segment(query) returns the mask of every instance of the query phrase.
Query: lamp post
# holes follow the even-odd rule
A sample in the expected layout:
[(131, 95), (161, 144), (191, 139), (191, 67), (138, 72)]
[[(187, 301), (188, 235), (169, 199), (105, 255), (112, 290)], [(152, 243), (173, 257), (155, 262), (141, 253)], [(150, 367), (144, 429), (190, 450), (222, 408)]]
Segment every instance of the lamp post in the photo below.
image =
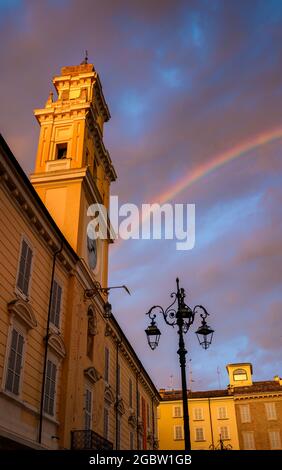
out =
[(184, 426), (185, 450), (191, 450), (187, 394), (186, 371), (186, 358), (187, 350), (185, 349), (184, 336), (188, 331), (190, 327), (194, 322), (195, 314), (201, 312), (200, 315), (202, 320), (200, 325), (196, 332), (200, 344), (205, 350), (209, 347), (211, 343), (214, 331), (207, 324), (206, 319), (209, 314), (205, 308), (201, 305), (196, 305), (193, 310), (189, 306), (185, 304), (185, 293), (184, 289), (179, 287), (179, 280), (177, 277), (176, 281), (177, 291), (170, 294), (173, 301), (165, 310), (159, 305), (154, 306), (145, 314), (149, 316), (151, 322), (145, 331), (147, 336), (148, 344), (153, 351), (158, 345), (161, 333), (156, 323), (156, 313), (153, 313), (155, 309), (159, 309), (158, 313), (161, 313), (166, 323), (171, 326), (178, 325), (179, 345), (178, 353), (181, 371), (182, 387), (183, 414)]
[(213, 445), (212, 443), (209, 447), (210, 450), (232, 450), (232, 445), (230, 444), (225, 445), (220, 433), (219, 438), (219, 440), (217, 444), (218, 445)]

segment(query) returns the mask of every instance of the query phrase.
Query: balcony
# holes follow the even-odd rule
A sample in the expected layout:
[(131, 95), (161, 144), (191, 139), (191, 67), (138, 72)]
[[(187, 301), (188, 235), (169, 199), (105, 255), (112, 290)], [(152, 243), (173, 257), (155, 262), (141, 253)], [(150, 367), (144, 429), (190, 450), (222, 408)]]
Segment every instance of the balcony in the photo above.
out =
[(71, 449), (74, 450), (113, 450), (113, 444), (109, 441), (98, 434), (91, 430), (78, 430), (76, 431), (71, 431)]

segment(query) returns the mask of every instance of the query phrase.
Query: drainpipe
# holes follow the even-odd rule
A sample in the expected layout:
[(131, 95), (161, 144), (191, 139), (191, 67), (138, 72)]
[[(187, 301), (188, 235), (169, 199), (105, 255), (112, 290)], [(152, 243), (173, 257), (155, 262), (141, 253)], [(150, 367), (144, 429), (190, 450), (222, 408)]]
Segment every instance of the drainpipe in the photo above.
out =
[(212, 418), (211, 413), (210, 398), (208, 398), (209, 409), (210, 425), (211, 431), (212, 445), (214, 449), (214, 438), (213, 433)]
[(49, 299), (48, 310), (46, 330), (45, 343), (44, 357), (43, 372), (42, 384), (41, 389), (40, 414), (39, 419), (39, 428), (38, 441), (41, 445), (42, 441), (43, 416), (45, 386), (47, 367), (48, 344), (49, 340), (49, 330), (50, 322), (51, 308), (53, 291), (53, 287), (54, 275), (55, 271), (56, 259), (58, 255), (62, 251), (63, 247), (63, 241), (61, 241), (61, 246), (53, 255), (53, 263), (52, 268), (51, 283)]

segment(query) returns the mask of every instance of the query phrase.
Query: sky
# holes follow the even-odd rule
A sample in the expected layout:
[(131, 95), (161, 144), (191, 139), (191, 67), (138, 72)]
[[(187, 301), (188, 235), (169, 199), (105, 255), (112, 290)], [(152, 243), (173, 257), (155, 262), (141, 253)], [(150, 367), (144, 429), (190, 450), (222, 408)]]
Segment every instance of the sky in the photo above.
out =
[(225, 387), (228, 383), (226, 363), (252, 362), (255, 380), (268, 380), (282, 373), (282, 220), (282, 2), (278, 0), (190, 0), (55, 0), (0, 0), (0, 73), (1, 132), (26, 172), (31, 173), (34, 166), (39, 130), (32, 110), (43, 106), (52, 87), (51, 78), (60, 72), (62, 66), (80, 64), (86, 50), (99, 75), (112, 118), (105, 126), (104, 141), (109, 151), (118, 175), (118, 181), (112, 184), (112, 194), (118, 196), (121, 204), (128, 202), (137, 204), (157, 202), (196, 204), (196, 244), (191, 251), (176, 251), (175, 240), (137, 240), (119, 241), (111, 247), (109, 285), (126, 284), (132, 293), (131, 297), (122, 291), (111, 291), (110, 300), (116, 317), (157, 387), (176, 388), (181, 386), (177, 350), (178, 332), (165, 324), (162, 317), (157, 318), (162, 333), (158, 348), (153, 352), (148, 347), (144, 331), (148, 323), (145, 313), (154, 305), (168, 306), (178, 276), (189, 306), (203, 304), (210, 314), (209, 323), (215, 330), (212, 346), (206, 351), (199, 346), (195, 333), (201, 321), (198, 317), (185, 336), (188, 363), (187, 376), (189, 388), (200, 390)]

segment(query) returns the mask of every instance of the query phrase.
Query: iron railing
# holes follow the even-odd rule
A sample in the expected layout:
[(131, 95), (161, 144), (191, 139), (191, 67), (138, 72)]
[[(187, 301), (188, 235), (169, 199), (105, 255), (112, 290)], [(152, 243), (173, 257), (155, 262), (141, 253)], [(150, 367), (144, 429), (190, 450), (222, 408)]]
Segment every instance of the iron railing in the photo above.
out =
[(71, 450), (85, 450), (89, 449), (96, 450), (113, 450), (113, 443), (109, 441), (95, 432), (91, 430), (76, 430), (71, 432)]

